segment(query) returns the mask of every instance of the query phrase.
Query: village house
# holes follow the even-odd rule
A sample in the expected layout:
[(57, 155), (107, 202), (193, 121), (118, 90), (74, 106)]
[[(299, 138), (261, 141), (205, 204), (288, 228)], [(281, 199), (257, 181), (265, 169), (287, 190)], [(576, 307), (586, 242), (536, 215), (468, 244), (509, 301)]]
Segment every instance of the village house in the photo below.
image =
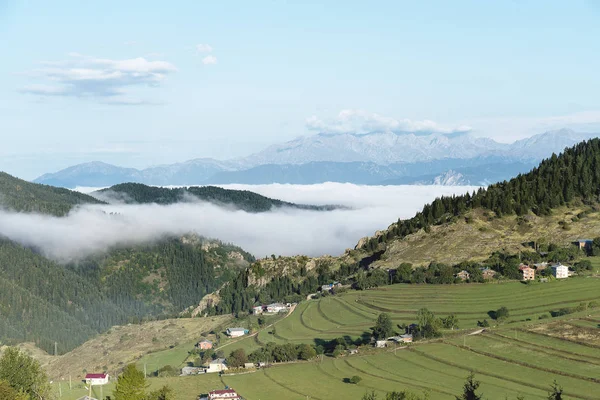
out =
[(204, 373), (204, 369), (199, 367), (195, 367), (185, 366), (187, 367), (183, 367), (181, 371), (181, 376), (197, 375), (198, 374)]
[(244, 368), (247, 369), (255, 369), (256, 367), (256, 365), (255, 364), (251, 362), (248, 362), (244, 364)]
[(412, 343), (413, 341), (413, 335), (411, 334), (405, 334), (400, 336), (402, 342), (405, 343)]
[(497, 272), (489, 268), (482, 268), (481, 271), (482, 277), (484, 280), (488, 280), (493, 279)]
[(579, 249), (586, 251), (588, 251), (592, 248), (593, 244), (593, 240), (589, 239), (577, 239), (574, 243), (575, 245), (579, 247)]
[(211, 349), (213, 348), (213, 344), (212, 341), (204, 339), (197, 343), (196, 347), (202, 350), (206, 350)]
[(523, 281), (527, 281), (534, 280), (535, 278), (535, 270), (527, 265), (522, 264), (519, 268), (520, 271), (522, 275), (522, 279)]
[(237, 393), (235, 390), (228, 388), (229, 389), (217, 390), (216, 390), (209, 392), (208, 396), (208, 400), (241, 400), (241, 398)]
[(91, 397), (87, 395), (86, 395), (76, 400), (99, 400), (93, 397)]
[(254, 306), (253, 309), (253, 314), (258, 315), (263, 313), (263, 310), (264, 312), (263, 306)]
[(266, 306), (266, 309), (268, 313), (277, 313), (287, 311), (288, 308), (284, 304), (280, 303), (273, 303)]
[(330, 291), (335, 288), (337, 287), (341, 287), (341, 283), (336, 281), (329, 284), (326, 284), (321, 286), (321, 291)]
[(404, 335), (395, 336), (388, 338), (388, 341), (393, 341), (397, 343), (412, 343), (413, 341), (413, 335), (411, 334), (402, 334)]
[(85, 379), (86, 384), (93, 385), (104, 385), (109, 383), (109, 375), (105, 373), (89, 373), (91, 374), (86, 374)]
[(385, 348), (387, 345), (387, 340), (377, 340), (375, 343), (375, 347), (378, 348)]
[(557, 279), (561, 279), (568, 278), (569, 276), (569, 270), (568, 266), (563, 265), (559, 263), (551, 266), (552, 275)]
[(228, 368), (226, 364), (226, 360), (223, 358), (217, 358), (219, 359), (212, 360), (205, 368), (205, 372), (208, 373), (216, 373), (228, 370)]
[(359, 350), (357, 349), (349, 349), (348, 352), (350, 355), (355, 355), (359, 353)]
[(232, 389), (228, 387), (222, 390), (214, 390), (205, 395), (199, 397), (199, 400), (239, 400), (243, 399)]
[(465, 270), (463, 270), (456, 274), (456, 277), (464, 281), (468, 280), (470, 277), (470, 273)]
[(537, 263), (533, 265), (535, 268), (537, 272), (539, 272), (546, 269), (548, 267), (548, 263), (547, 262), (543, 262), (541, 263)]
[(227, 328), (226, 333), (228, 336), (233, 337), (240, 337), (245, 335), (249, 333), (249, 330), (244, 328)]

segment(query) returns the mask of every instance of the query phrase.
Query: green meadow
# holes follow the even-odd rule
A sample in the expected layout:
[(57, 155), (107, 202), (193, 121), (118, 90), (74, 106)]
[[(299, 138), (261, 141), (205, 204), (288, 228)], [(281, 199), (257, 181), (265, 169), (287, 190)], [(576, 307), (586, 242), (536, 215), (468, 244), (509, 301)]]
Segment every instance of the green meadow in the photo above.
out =
[[(517, 282), (478, 284), (440, 285), (394, 285), (366, 291), (355, 291), (300, 303), (291, 315), (260, 331), (257, 335), (221, 345), (226, 354), (237, 348), (244, 348), (248, 353), (269, 342), (318, 344), (339, 337), (359, 338), (368, 333), (378, 315), (383, 312), (389, 313), (395, 324), (409, 324), (415, 322), (416, 311), (425, 307), (438, 316), (457, 315), (460, 330), (447, 331), (444, 338), (396, 348), (377, 349), (361, 348), (358, 354), (334, 358), (326, 356), (314, 361), (275, 365), (269, 368), (246, 374), (217, 376), (211, 375), (180, 378), (150, 378), (152, 387), (168, 384), (175, 388), (178, 399), (195, 399), (198, 395), (227, 385), (234, 388), (247, 399), (360, 399), (365, 392), (374, 391), (382, 397), (389, 391), (408, 390), (418, 393), (427, 392), (430, 399), (453, 399), (459, 393), (466, 377), (473, 371), (481, 384), (480, 389), (486, 399), (515, 399), (519, 396), (529, 399), (546, 399), (550, 385), (555, 380), (564, 388), (566, 399), (600, 399), (600, 307), (555, 318), (550, 317), (550, 312), (591, 302), (600, 302), (600, 279), (583, 278), (527, 284)], [(186, 358), (188, 344), (146, 356), (139, 364), (151, 364), (153, 360), (180, 365)], [(504, 323), (497, 325), (488, 313), (503, 306), (509, 309), (510, 315)], [(485, 332), (471, 335), (477, 328), (477, 321), (488, 320), (490, 327)], [(363, 379), (357, 384), (345, 383), (355, 374)], [(63, 398), (70, 400), (79, 396), (65, 396), (63, 383)]]

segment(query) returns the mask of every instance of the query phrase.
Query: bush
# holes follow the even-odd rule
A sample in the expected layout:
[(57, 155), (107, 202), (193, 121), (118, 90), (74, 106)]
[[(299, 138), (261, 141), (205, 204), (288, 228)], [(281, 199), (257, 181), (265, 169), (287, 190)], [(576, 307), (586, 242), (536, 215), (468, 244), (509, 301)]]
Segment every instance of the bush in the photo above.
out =
[(495, 320), (502, 321), (509, 317), (509, 312), (508, 308), (504, 307), (501, 307), (493, 313), (493, 317)]
[(170, 365), (166, 365), (158, 370), (153, 375), (157, 377), (174, 377), (179, 376), (179, 370), (176, 368)]
[(356, 376), (352, 376), (349, 381), (353, 384), (358, 384), (361, 380), (362, 382), (362, 378), (358, 376), (354, 375)]

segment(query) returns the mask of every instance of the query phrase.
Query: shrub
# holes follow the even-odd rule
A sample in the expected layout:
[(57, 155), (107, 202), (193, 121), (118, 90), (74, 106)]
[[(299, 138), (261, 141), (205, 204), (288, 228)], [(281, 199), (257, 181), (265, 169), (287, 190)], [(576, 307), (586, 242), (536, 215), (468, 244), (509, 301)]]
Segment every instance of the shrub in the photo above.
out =
[(350, 383), (354, 384), (358, 384), (358, 383), (363, 380), (362, 379), (361, 377), (355, 375), (350, 378)]

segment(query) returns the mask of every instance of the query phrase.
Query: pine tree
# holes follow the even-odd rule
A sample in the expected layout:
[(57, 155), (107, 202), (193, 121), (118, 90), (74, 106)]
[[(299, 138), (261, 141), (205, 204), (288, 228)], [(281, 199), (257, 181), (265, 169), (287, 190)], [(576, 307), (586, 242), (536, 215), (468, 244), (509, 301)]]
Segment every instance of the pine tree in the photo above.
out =
[(464, 385), (463, 390), (463, 394), (460, 396), (456, 396), (456, 400), (481, 400), (483, 396), (476, 393), (476, 392), (480, 385), (480, 381), (475, 381), (473, 372), (468, 377)]
[(137, 369), (136, 364), (129, 364), (124, 368), (122, 373), (119, 375), (114, 392), (113, 392), (115, 400), (144, 400), (146, 395), (145, 390), (148, 385), (143, 372)]
[(555, 380), (551, 386), (551, 390), (548, 395), (548, 400), (561, 400), (563, 399), (562, 394), (563, 394), (563, 390), (561, 386), (560, 386)]

